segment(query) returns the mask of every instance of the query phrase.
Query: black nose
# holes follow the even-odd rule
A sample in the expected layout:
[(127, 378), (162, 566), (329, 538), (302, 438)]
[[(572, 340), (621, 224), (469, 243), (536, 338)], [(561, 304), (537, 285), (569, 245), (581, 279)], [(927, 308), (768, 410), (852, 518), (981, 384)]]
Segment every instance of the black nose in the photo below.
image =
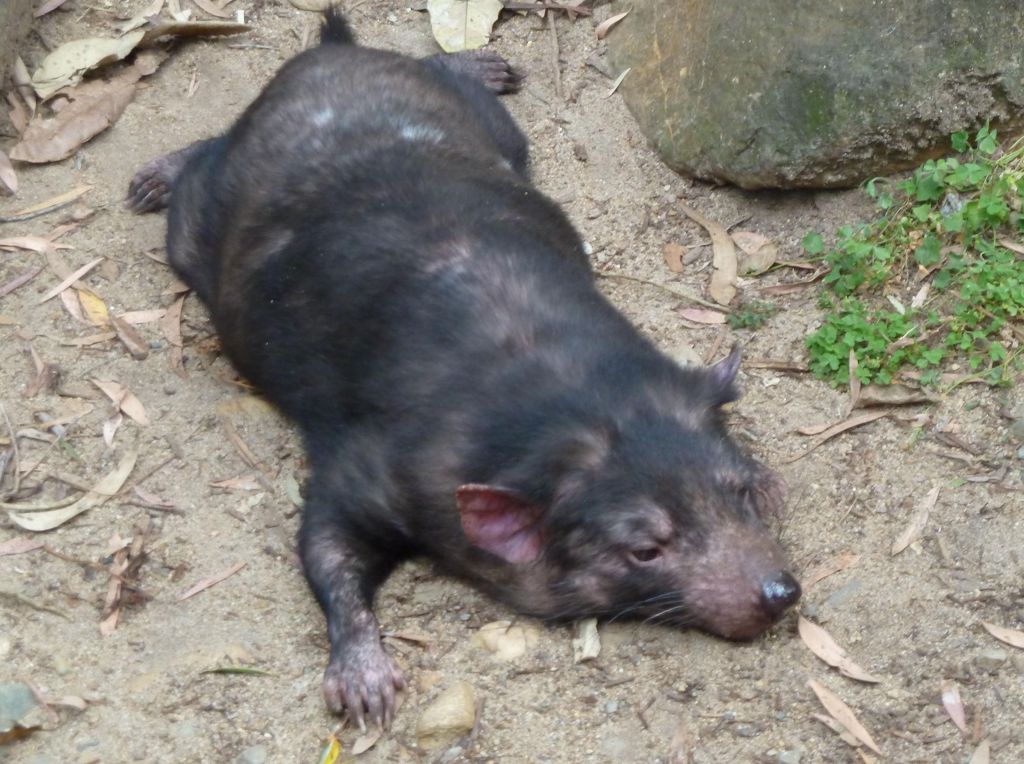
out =
[(797, 602), (801, 594), (801, 587), (794, 577), (787, 572), (781, 571), (765, 579), (762, 583), (761, 596), (761, 604), (766, 613), (773, 618), (781, 616), (784, 611)]

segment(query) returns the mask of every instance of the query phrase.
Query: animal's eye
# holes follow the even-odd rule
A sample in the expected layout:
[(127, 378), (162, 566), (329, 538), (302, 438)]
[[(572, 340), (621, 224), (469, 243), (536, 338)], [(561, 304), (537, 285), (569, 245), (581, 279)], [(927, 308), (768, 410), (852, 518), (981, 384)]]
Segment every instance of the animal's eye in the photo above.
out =
[(657, 547), (648, 547), (631, 550), (630, 553), (635, 562), (642, 564), (650, 563), (658, 559), (661, 555), (661, 550)]

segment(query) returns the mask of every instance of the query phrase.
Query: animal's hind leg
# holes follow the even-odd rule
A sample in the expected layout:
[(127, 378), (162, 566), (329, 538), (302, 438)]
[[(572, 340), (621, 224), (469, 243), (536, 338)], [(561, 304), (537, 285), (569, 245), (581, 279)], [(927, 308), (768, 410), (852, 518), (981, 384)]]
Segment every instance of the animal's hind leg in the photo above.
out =
[(500, 152), (513, 170), (525, 176), (528, 158), (528, 147), (527, 140), (507, 111), (499, 102), (496, 96), (518, 91), (523, 78), (500, 56), (488, 50), (475, 50), (431, 56), (423, 60), (451, 90), (471, 108), (491, 136)]
[(127, 198), (127, 204), (132, 211), (139, 213), (158, 211), (168, 206), (175, 181), (180, 175), (188, 161), (221, 138), (216, 138), (196, 142), (181, 150), (157, 157), (146, 164), (137, 171), (130, 183)]
[(449, 73), (467, 77), (480, 83), (493, 93), (501, 95), (517, 92), (520, 88), (523, 78), (506, 60), (492, 51), (480, 49), (446, 54), (439, 54), (423, 59), (426, 64)]

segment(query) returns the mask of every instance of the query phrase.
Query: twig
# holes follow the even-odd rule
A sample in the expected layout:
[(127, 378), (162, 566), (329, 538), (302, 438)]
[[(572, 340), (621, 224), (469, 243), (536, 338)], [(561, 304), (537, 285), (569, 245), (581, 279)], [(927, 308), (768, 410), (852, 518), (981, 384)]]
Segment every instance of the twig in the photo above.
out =
[(592, 12), (589, 8), (581, 7), (569, 7), (554, 3), (546, 2), (542, 3), (514, 2), (503, 2), (503, 10), (512, 11), (531, 11), (544, 10), (561, 11), (568, 15), (591, 16)]
[(40, 265), (31, 269), (16, 277), (6, 284), (0, 287), (0, 297), (4, 297), (30, 281), (43, 271), (43, 266)]
[(549, 31), (550, 47), (550, 52), (555, 79), (555, 91), (557, 98), (564, 103), (564, 92), (560, 68), (560, 51), (558, 38), (553, 14), (547, 14), (547, 23)]
[(77, 201), (77, 198), (58, 203), (32, 212), (19, 215), (4, 216), (0, 216), (0, 224), (25, 221), (40, 217), (68, 206)]
[(13, 475), (14, 485), (10, 495), (16, 495), (20, 488), (20, 453), (17, 441), (17, 436), (14, 431), (13, 426), (4, 406), (0, 403), (0, 411), (6, 424), (9, 436), (11, 441), (13, 453)]
[(671, 288), (664, 284), (641, 278), (622, 274), (611, 273), (598, 271), (595, 275), (600, 278), (626, 281), (650, 286), (661, 290), (679, 299), (683, 299), (725, 313), (732, 313), (729, 308), (682, 291)]

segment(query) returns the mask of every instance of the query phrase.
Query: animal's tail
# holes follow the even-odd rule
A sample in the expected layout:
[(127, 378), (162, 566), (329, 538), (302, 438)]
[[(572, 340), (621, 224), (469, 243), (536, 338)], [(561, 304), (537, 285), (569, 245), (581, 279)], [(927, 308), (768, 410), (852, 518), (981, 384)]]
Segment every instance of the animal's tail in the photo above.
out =
[(350, 28), (342, 13), (341, 9), (336, 5), (332, 5), (325, 11), (321, 28), (320, 40), (321, 44), (354, 44), (355, 40)]

